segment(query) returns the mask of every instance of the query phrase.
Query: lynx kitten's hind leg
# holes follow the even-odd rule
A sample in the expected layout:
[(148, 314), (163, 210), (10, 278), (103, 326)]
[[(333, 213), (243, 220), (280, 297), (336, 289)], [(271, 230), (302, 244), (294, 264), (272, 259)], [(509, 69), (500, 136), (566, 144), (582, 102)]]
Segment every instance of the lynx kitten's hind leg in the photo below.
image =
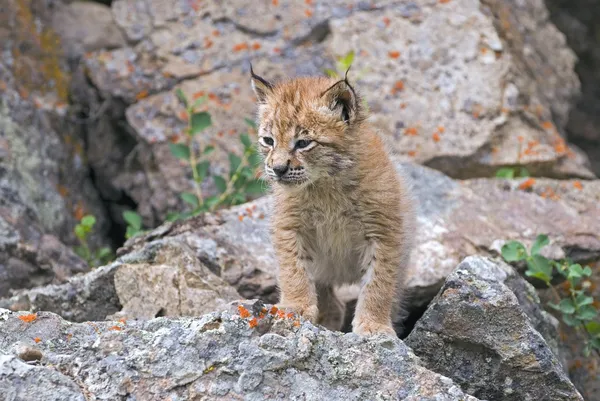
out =
[(345, 310), (345, 305), (337, 297), (332, 286), (324, 285), (317, 285), (318, 308), (319, 314), (318, 323), (330, 330), (335, 331), (340, 331), (344, 322)]

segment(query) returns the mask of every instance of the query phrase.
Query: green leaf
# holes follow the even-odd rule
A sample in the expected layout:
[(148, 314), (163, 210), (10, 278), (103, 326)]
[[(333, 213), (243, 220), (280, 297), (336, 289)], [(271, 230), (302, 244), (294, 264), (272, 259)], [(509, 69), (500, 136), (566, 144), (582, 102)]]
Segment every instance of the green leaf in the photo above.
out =
[(514, 168), (508, 167), (504, 167), (506, 168), (501, 168), (497, 171), (495, 176), (498, 178), (503, 178), (510, 179), (514, 178), (514, 172), (515, 174)]
[(81, 220), (81, 224), (86, 227), (91, 228), (95, 225), (96, 221), (96, 219), (94, 216), (90, 215), (85, 215)]
[(267, 191), (268, 186), (267, 183), (263, 180), (259, 179), (255, 179), (248, 182), (245, 189), (245, 192), (249, 194), (254, 194), (258, 195), (263, 194)]
[(130, 225), (128, 227), (127, 225), (126, 235), (125, 233), (126, 239), (127, 239), (131, 238), (138, 234), (141, 231)]
[(258, 153), (254, 152), (250, 154), (250, 155), (248, 158), (248, 164), (253, 167), (256, 167), (260, 165), (262, 161), (262, 158)]
[(562, 317), (563, 320), (565, 324), (569, 325), (567, 326), (575, 327), (579, 325), (580, 323), (580, 321), (578, 319), (571, 315), (567, 315), (563, 314)]
[(538, 255), (541, 249), (547, 245), (549, 244), (549, 239), (547, 235), (541, 234), (542, 235), (538, 235), (534, 243), (531, 248), (531, 255)]
[(582, 320), (593, 320), (598, 314), (597, 310), (591, 305), (586, 305), (578, 310), (575, 316), (577, 319)]
[(86, 248), (81, 246), (78, 246), (74, 248), (75, 253), (81, 258), (87, 261), (88, 257), (88, 254)]
[(527, 257), (527, 253), (525, 248), (520, 242), (516, 241), (510, 241), (503, 246), (501, 250), (502, 257), (508, 262), (514, 262), (523, 260)]
[(183, 192), (180, 196), (183, 201), (189, 204), (195, 208), (199, 207), (199, 201), (196, 195), (191, 193)]
[(600, 350), (600, 338), (595, 338), (590, 341), (590, 344), (592, 348)]
[(82, 225), (76, 225), (74, 231), (76, 236), (81, 240), (85, 240), (86, 236), (87, 236), (87, 232), (84, 226)]
[(600, 339), (600, 323), (595, 321), (590, 321), (585, 324), (585, 327), (587, 331), (591, 336), (596, 337), (598, 336)]
[(564, 314), (570, 315), (575, 313), (576, 309), (576, 308), (571, 299), (562, 299), (558, 305), (558, 310), (559, 310)]
[(232, 177), (240, 165), (242, 161), (240, 157), (233, 153), (229, 153), (230, 169), (230, 177)]
[(190, 158), (190, 150), (188, 146), (184, 144), (178, 143), (169, 143), (169, 147), (171, 152), (176, 158), (184, 160), (189, 160)]
[(179, 89), (176, 89), (175, 93), (178, 99), (183, 106), (187, 108), (188, 104), (187, 98), (181, 88), (177, 88)]
[(246, 198), (243, 194), (238, 192), (238, 193), (233, 194), (232, 199), (232, 203), (233, 205), (237, 205), (242, 204), (246, 202)]
[(243, 119), (245, 120), (246, 124), (250, 126), (252, 128), (256, 130), (257, 129), (257, 125), (255, 121), (251, 119), (247, 118)]
[(248, 135), (249, 134), (244, 133), (240, 135), (240, 138), (242, 143), (246, 149), (252, 147), (252, 142)]
[(581, 293), (576, 296), (575, 301), (575, 302), (579, 308), (583, 306), (592, 304), (594, 301), (593, 297), (585, 295), (586, 294)]
[(171, 222), (173, 222), (178, 220), (181, 218), (180, 213), (176, 212), (168, 212), (166, 216), (166, 221)]
[(227, 183), (224, 178), (218, 175), (214, 175), (213, 178), (215, 185), (219, 191), (221, 193), (225, 192), (225, 191), (227, 187)]
[(571, 280), (575, 278), (581, 278), (583, 275), (583, 269), (581, 265), (577, 264), (573, 264), (568, 267), (568, 279)]
[(241, 177), (243, 177), (246, 179), (252, 179), (255, 175), (253, 169), (248, 166), (244, 166), (241, 170), (240, 173)]
[(583, 269), (583, 275), (587, 277), (590, 277), (592, 273), (591, 267), (587, 266)]
[(203, 182), (207, 175), (210, 166), (210, 162), (208, 161), (202, 161), (197, 164), (196, 167), (198, 175), (198, 181), (199, 183)]
[(343, 68), (345, 70), (353, 63), (355, 55), (355, 53), (352, 49), (352, 51), (348, 52), (344, 57), (339, 60), (340, 64)]
[(105, 263), (112, 258), (112, 250), (108, 247), (104, 247), (100, 249), (99, 249), (96, 254), (96, 259), (98, 259), (101, 263)]
[(335, 71), (331, 69), (328, 68), (324, 70), (325, 74), (332, 78), (334, 78), (338, 77), (338, 73)]
[(548, 283), (552, 280), (551, 279), (548, 275), (543, 272), (537, 271), (538, 272), (534, 271), (527, 270), (526, 272), (525, 270), (525, 274), (530, 277), (534, 277), (539, 279), (547, 283)]
[(133, 211), (124, 211), (122, 215), (123, 215), (124, 220), (128, 223), (128, 225), (138, 230), (140, 230), (142, 226), (142, 217), (137, 213)]
[(200, 112), (192, 114), (191, 118), (190, 135), (193, 136), (203, 131), (212, 125), (211, 115), (207, 112)]
[(530, 175), (529, 171), (524, 167), (521, 167), (519, 170), (519, 178), (523, 178), (531, 176)]
[(218, 204), (219, 198), (218, 196), (213, 196), (211, 197), (210, 197), (205, 200), (205, 204), (209, 207), (212, 207)]
[(215, 149), (215, 147), (211, 145), (207, 145), (204, 149), (203, 153), (204, 155), (208, 155), (214, 151)]

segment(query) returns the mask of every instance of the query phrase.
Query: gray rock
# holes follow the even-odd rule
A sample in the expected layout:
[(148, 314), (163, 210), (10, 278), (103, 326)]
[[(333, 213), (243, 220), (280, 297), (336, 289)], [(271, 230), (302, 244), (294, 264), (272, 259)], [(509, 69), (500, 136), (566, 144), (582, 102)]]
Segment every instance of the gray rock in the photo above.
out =
[(78, 322), (111, 319), (148, 319), (157, 316), (196, 316), (223, 308), (228, 303), (241, 298), (237, 291), (202, 264), (188, 246), (175, 239), (169, 238), (148, 243), (144, 247), (121, 258), (112, 264), (98, 268), (87, 274), (73, 277), (62, 285), (54, 285), (18, 292), (11, 298), (0, 301), (0, 307), (16, 310), (41, 311), (51, 311), (59, 314), (68, 320)]
[[(508, 286), (507, 281), (520, 281), (519, 286), (526, 286), (525, 282), (517, 276), (510, 266), (490, 259), (473, 256), (465, 259), (451, 274), (438, 294), (405, 341), (428, 368), (453, 378), (465, 392), (487, 400), (519, 401), (524, 400), (583, 400), (544, 338), (535, 328), (535, 323), (547, 325), (548, 314), (544, 316), (541, 308), (523, 294), (518, 298)], [(522, 303), (529, 313), (523, 312)]]
[[(50, 313), (38, 313), (36, 319), (29, 323), (20, 320), (18, 314), (0, 310), (0, 349), (9, 350), (17, 343), (25, 341), (39, 349), (43, 355), (40, 366), (35, 368), (24, 366), (12, 356), (0, 356), (18, 368), (0, 368), (0, 383), (6, 383), (9, 393), (25, 392), (20, 401), (39, 400), (39, 393), (25, 393), (28, 382), (18, 380), (24, 369), (32, 369), (36, 382), (48, 382), (47, 392), (75, 398), (74, 379), (90, 398), (96, 397), (107, 399), (133, 398), (146, 401), (172, 399), (229, 400), (233, 399), (260, 400), (271, 398), (297, 400), (386, 400), (477, 401), (474, 397), (467, 395), (449, 379), (424, 368), (402, 340), (377, 337), (362, 339), (353, 334), (334, 333), (320, 329), (307, 322), (279, 316), (268, 312), (261, 319), (261, 305), (246, 305), (248, 311), (256, 311), (258, 315), (241, 318), (239, 313), (216, 312), (196, 318), (167, 319), (159, 318), (144, 322), (115, 323), (109, 322), (71, 324)], [(57, 370), (70, 378), (51, 381), (58, 375)]]
[(24, 401), (28, 400), (61, 401), (85, 401), (84, 392), (77, 385), (74, 380), (62, 374), (54, 368), (50, 367), (41, 367), (29, 365), (15, 356), (0, 354), (0, 393), (3, 401)]

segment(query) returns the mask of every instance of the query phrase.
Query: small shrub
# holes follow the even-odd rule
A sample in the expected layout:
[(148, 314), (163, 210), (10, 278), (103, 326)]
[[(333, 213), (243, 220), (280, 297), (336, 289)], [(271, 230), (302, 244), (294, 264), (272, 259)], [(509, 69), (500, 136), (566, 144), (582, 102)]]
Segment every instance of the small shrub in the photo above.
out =
[[(568, 260), (554, 261), (542, 256), (540, 252), (549, 242), (548, 236), (539, 234), (529, 252), (521, 242), (511, 240), (502, 247), (501, 254), (505, 261), (510, 262), (525, 261), (527, 266), (526, 275), (530, 277), (534, 277), (542, 281), (551, 289), (555, 302), (550, 302), (548, 306), (560, 312), (564, 323), (586, 333), (585, 354), (589, 355), (592, 350), (599, 352), (600, 348), (600, 323), (595, 320), (598, 316), (598, 312), (594, 305), (594, 299), (586, 291), (586, 287), (583, 282), (584, 278), (592, 276), (592, 271), (589, 266), (583, 267)], [(569, 290), (568, 297), (562, 298), (551, 283), (556, 273), (567, 279)]]
[(142, 218), (137, 212), (131, 211), (124, 211), (122, 215), (127, 225), (126, 231), (125, 238), (128, 239), (134, 236), (143, 232), (142, 227)]
[(86, 261), (90, 266), (95, 267), (107, 264), (114, 258), (113, 252), (109, 247), (105, 247), (95, 250), (90, 249), (88, 242), (88, 236), (93, 230), (96, 220), (95, 216), (89, 215), (85, 215), (75, 227), (74, 232), (81, 245), (74, 248), (76, 254)]

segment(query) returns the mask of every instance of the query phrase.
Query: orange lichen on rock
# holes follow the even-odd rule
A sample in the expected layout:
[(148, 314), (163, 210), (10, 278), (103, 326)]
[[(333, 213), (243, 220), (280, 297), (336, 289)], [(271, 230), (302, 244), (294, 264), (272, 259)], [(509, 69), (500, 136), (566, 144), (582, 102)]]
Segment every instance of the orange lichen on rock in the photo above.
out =
[(573, 184), (574, 188), (579, 189), (577, 190), (582, 190), (583, 188), (583, 187), (580, 181), (575, 181)]
[(36, 314), (28, 314), (19, 316), (18, 317), (22, 322), (30, 323), (36, 320), (37, 316)]
[(248, 322), (251, 329), (252, 328), (253, 328), (257, 326), (258, 324), (258, 322), (256, 318), (255, 317), (253, 318)]
[(137, 92), (136, 97), (135, 95), (136, 100), (141, 100), (147, 97), (148, 97), (149, 93), (148, 90), (143, 90), (138, 93)]
[(290, 313), (287, 313), (286, 318), (289, 319), (293, 319), (295, 316), (296, 315), (292, 312), (288, 312)]
[(295, 320), (293, 324), (295, 327), (299, 327), (301, 324), (299, 320)]
[(282, 310), (278, 310), (277, 314), (277, 318), (278, 317), (282, 319), (285, 318), (285, 312)]
[(279, 309), (275, 306), (272, 306), (269, 311), (270, 314), (273, 315), (277, 314), (278, 310)]
[(553, 130), (554, 128), (554, 124), (550, 121), (545, 121), (541, 124), (544, 129), (549, 130)]
[(441, 140), (440, 136), (437, 132), (432, 135), (432, 137), (433, 141), (437, 143), (438, 142)]
[(247, 318), (251, 316), (250, 312), (242, 305), (238, 305), (238, 311), (240, 315), (240, 317), (245, 318)]
[(404, 90), (404, 84), (402, 80), (399, 80), (395, 82), (393, 87), (391, 91), (392, 94), (395, 94), (400, 91)]
[(399, 58), (400, 54), (400, 52), (398, 51), (390, 51), (389, 53), (388, 51), (388, 56), (393, 59), (395, 59)]
[(115, 325), (116, 326), (112, 326), (107, 330), (114, 331), (120, 331), (123, 329), (119, 326)]
[(533, 178), (529, 178), (521, 183), (518, 188), (522, 190), (526, 190), (531, 188), (535, 183), (535, 179)]
[(407, 127), (405, 131), (405, 135), (410, 136), (416, 136), (418, 135), (418, 131), (416, 127)]
[(35, 343), (38, 343), (42, 341), (40, 337), (35, 337), (34, 340)]
[(383, 18), (383, 22), (385, 26), (386, 27), (388, 27), (389, 26), (391, 22), (390, 18), (386, 17)]
[(253, 42), (252, 49), (255, 50), (259, 50), (261, 48), (261, 44), (257, 42), (255, 42), (254, 44)]
[(234, 45), (233, 50), (233, 51), (238, 52), (243, 50), (247, 50), (248, 48), (248, 44), (246, 43), (241, 43)]
[(306, 9), (305, 12), (306, 17), (311, 17), (313, 14), (312, 10), (308, 9)]

